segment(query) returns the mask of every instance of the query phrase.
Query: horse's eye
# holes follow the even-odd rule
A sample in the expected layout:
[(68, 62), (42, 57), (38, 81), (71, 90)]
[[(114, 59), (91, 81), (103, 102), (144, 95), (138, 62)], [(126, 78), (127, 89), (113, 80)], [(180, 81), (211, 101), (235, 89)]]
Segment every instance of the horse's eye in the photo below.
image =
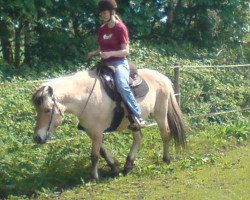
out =
[(50, 108), (46, 108), (44, 112), (47, 113), (51, 112), (51, 109)]

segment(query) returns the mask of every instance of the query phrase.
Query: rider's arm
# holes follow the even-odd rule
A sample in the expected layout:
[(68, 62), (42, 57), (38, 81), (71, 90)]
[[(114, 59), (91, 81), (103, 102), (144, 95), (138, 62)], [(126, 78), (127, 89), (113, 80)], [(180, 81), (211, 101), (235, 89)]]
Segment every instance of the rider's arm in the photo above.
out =
[(129, 44), (122, 44), (121, 46), (121, 50), (115, 51), (104, 52), (100, 52), (101, 57), (104, 59), (106, 59), (110, 57), (125, 57), (129, 55)]
[(98, 47), (97, 50), (89, 52), (87, 55), (88, 58), (90, 58), (94, 56), (100, 55), (100, 47)]

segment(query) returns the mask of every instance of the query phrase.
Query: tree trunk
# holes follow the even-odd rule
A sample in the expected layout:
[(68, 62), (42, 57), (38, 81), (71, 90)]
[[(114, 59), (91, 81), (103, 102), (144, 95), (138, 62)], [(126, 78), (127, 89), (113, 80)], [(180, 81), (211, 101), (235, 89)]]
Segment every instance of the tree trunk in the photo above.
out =
[(20, 22), (19, 26), (15, 28), (15, 60), (14, 64), (17, 68), (20, 65), (21, 57), (20, 53), (21, 49), (20, 50), (21, 46), (21, 32), (23, 25), (21, 21)]
[(9, 63), (9, 64), (13, 64), (13, 55), (11, 43), (9, 39), (9, 35), (10, 33), (5, 22), (4, 21), (0, 21), (0, 27), (1, 43), (2, 49), (3, 59)]
[(25, 21), (24, 24), (24, 63), (30, 66), (31, 64), (31, 43), (30, 39), (31, 39), (29, 27), (30, 25), (28, 21)]
[(75, 37), (79, 37), (80, 35), (80, 24), (77, 16), (75, 15), (71, 15), (74, 17), (72, 18), (73, 24), (72, 22), (73, 26), (74, 34)]

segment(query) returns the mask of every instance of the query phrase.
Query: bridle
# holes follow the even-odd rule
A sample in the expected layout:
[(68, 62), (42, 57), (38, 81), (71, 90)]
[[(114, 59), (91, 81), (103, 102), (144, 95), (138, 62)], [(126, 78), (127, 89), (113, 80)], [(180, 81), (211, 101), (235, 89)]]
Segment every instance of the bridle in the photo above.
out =
[[(49, 129), (50, 129), (53, 118), (55, 112), (55, 108), (57, 108), (62, 118), (63, 116), (62, 112), (61, 110), (57, 104), (55, 96), (53, 95), (51, 98), (53, 102), (53, 104), (50, 118), (46, 132), (46, 138), (50, 137), (49, 136)], [(94, 89), (98, 78), (95, 78), (95, 80), (90, 93), (84, 107), (83, 108), (81, 112), (81, 116), (85, 110), (85, 109), (87, 106), (89, 101)], [(97, 76), (99, 76), (100, 70), (99, 70), (97, 74)]]
[(61, 111), (56, 102), (55, 96), (53, 95), (52, 97), (53, 105), (51, 114), (49, 124), (48, 122), (48, 127), (46, 131), (46, 139), (49, 135), (49, 129), (50, 129), (54, 114), (55, 110), (55, 106), (57, 108), (61, 116), (63, 117), (63, 115)]

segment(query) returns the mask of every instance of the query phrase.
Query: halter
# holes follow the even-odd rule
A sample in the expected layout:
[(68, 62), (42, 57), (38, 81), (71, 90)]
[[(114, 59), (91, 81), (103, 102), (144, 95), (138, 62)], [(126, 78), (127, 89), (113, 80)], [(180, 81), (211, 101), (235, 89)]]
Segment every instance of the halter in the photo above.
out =
[(61, 111), (56, 102), (54, 95), (52, 97), (53, 104), (54, 103), (52, 108), (52, 112), (50, 118), (50, 119), (47, 130), (46, 131), (46, 139), (49, 135), (49, 132), (48, 132), (51, 126), (52, 120), (54, 115), (55, 109), (56, 106), (57, 108), (58, 109), (61, 116), (63, 117), (63, 115)]

